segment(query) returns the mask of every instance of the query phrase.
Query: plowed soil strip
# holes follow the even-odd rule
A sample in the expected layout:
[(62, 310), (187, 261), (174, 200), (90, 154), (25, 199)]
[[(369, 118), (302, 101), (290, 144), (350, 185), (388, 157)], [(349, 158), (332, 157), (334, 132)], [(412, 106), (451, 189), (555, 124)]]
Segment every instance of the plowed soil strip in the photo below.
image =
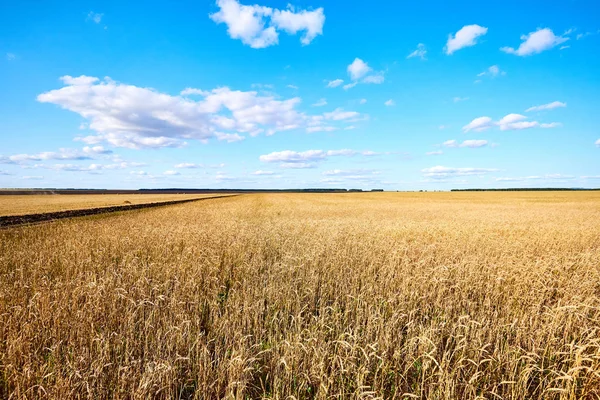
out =
[(137, 204), (114, 206), (85, 209), (33, 214), (10, 216), (0, 216), (0, 228), (32, 224), (62, 219), (94, 215), (117, 212), (150, 208), (172, 205), (226, 197), (233, 197), (237, 195), (225, 195), (223, 196), (213, 196), (194, 199), (176, 200), (171, 201)]

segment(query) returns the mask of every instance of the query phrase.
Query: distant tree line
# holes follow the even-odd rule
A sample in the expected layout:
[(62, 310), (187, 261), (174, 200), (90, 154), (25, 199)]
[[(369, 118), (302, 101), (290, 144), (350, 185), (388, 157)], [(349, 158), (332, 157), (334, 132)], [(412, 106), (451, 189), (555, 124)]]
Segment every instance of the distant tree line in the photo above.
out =
[(600, 189), (588, 188), (491, 188), (487, 189), (477, 188), (472, 189), (452, 189), (451, 191), (461, 192), (462, 191), (596, 191)]

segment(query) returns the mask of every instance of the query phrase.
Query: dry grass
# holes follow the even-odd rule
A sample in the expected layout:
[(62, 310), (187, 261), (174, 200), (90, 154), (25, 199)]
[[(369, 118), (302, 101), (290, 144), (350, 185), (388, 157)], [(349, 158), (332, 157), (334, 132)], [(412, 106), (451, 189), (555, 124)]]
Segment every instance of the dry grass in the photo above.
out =
[(207, 197), (211, 197), (215, 194), (132, 194), (107, 194), (73, 195), (0, 195), (0, 216), (19, 215), (83, 209), (131, 204), (140, 204)]
[(0, 398), (257, 398), (584, 399), (600, 398), (600, 193), (472, 193), (384, 194), (271, 194), (251, 195), (0, 231)]

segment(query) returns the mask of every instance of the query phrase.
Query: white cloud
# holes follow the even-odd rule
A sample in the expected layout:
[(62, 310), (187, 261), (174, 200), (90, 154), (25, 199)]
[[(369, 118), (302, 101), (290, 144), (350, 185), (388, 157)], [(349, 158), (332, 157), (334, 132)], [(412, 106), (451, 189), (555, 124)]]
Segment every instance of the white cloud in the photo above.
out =
[(465, 26), (458, 31), (455, 35), (449, 35), (448, 40), (446, 46), (446, 54), (451, 55), (456, 51), (463, 48), (473, 46), (477, 43), (477, 38), (487, 33), (488, 28), (484, 27), (475, 24)]
[(463, 148), (465, 147), (474, 148), (478, 148), (482, 147), (487, 146), (488, 142), (487, 140), (466, 140), (461, 143), (459, 143), (455, 140), (448, 140), (443, 143), (442, 142), (442, 146), (450, 148), (455, 148), (459, 147)]
[(521, 38), (522, 42), (517, 50), (511, 47), (503, 47), (499, 49), (506, 53), (521, 56), (526, 56), (539, 53), (552, 48), (570, 39), (562, 36), (556, 36), (550, 28), (541, 28), (536, 31), (532, 32), (527, 35), (522, 35)]
[(302, 163), (323, 160), (327, 157), (327, 152), (322, 150), (311, 150), (300, 152), (285, 150), (286, 151), (274, 152), (266, 155), (262, 155), (259, 157), (260, 161), (270, 163), (274, 162), (291, 163)]
[(421, 43), (417, 44), (417, 49), (410, 53), (407, 57), (407, 59), (418, 57), (422, 60), (426, 60), (426, 56), (427, 52), (425, 45)]
[(163, 174), (169, 176), (181, 175), (180, 172), (172, 170), (168, 170), (163, 173)]
[(556, 101), (550, 103), (536, 106), (533, 106), (527, 109), (526, 112), (538, 111), (556, 109), (554, 108), (566, 107), (567, 105), (568, 104), (562, 102)]
[(357, 82), (351, 82), (353, 83), (349, 83), (343, 86), (343, 89), (346, 90), (347, 90), (357, 85), (359, 83)]
[(286, 87), (294, 90), (298, 90), (299, 88), (298, 86), (289, 84), (287, 85), (286, 86)]
[(507, 115), (498, 121), (497, 124), (502, 131), (511, 130), (519, 130), (532, 128), (537, 126), (540, 124), (536, 121), (524, 121), (527, 117), (516, 113), (512, 113)]
[(364, 83), (380, 84), (384, 82), (385, 78), (383, 73), (379, 72), (378, 74), (366, 76), (362, 81)]
[(259, 157), (260, 161), (268, 163), (279, 163), (280, 168), (293, 168), (298, 169), (311, 168), (315, 168), (319, 162), (322, 162), (331, 157), (343, 156), (348, 157), (359, 155), (366, 156), (384, 154), (367, 150), (361, 152), (349, 149), (342, 149), (338, 150), (331, 150), (327, 151), (323, 150), (309, 150), (302, 152), (288, 150), (270, 153)]
[(551, 123), (543, 123), (539, 124), (540, 128), (550, 128), (561, 127), (562, 125), (562, 124), (557, 122), (553, 122)]
[(520, 114), (512, 113), (505, 116), (498, 121), (495, 122), (490, 118), (486, 116), (477, 118), (470, 122), (470, 123), (463, 127), (463, 132), (468, 132), (472, 130), (478, 132), (486, 130), (494, 126), (499, 127), (501, 131), (514, 130), (522, 130), (536, 127), (545, 128), (553, 128), (561, 126), (561, 124), (557, 122), (547, 123), (541, 123), (537, 121), (527, 121), (527, 117)]
[(389, 107), (390, 106), (394, 106), (395, 104), (395, 102), (391, 99), (387, 100), (385, 103), (384, 101), (384, 105)]
[(238, 142), (244, 140), (246, 138), (238, 134), (225, 133), (221, 132), (215, 132), (215, 137), (220, 141), (225, 141), (228, 143)]
[(367, 103), (367, 99), (364, 98), (360, 100), (359, 103), (360, 104), (365, 104)]
[(203, 164), (189, 163), (180, 163), (176, 165), (175, 164), (175, 168), (203, 168), (204, 166)]
[(272, 175), (276, 174), (272, 171), (258, 170), (254, 172), (253, 171), (252, 175)]
[(12, 174), (6, 171), (2, 170), (0, 170), (0, 175), (9, 176), (7, 175), (12, 175)]
[(465, 101), (469, 99), (469, 97), (454, 97), (453, 100), (454, 103), (459, 103), (457, 102)]
[(209, 91), (205, 91), (200, 89), (194, 88), (187, 88), (182, 91), (179, 93), (183, 96), (194, 95), (208, 96), (210, 93)]
[(344, 81), (341, 79), (334, 79), (336, 80), (328, 81), (327, 86), (329, 88), (334, 88), (340, 86)]
[(476, 118), (462, 128), (463, 132), (468, 132), (472, 130), (478, 132), (480, 132), (488, 129), (493, 126), (492, 118), (485, 116), (484, 117), (480, 117)]
[(373, 69), (366, 64), (362, 59), (356, 58), (347, 68), (348, 73), (352, 80), (357, 80), (361, 78), (371, 71)]
[(498, 76), (499, 75), (506, 75), (506, 72), (502, 71), (499, 67), (498, 65), (492, 65), (484, 71), (476, 75), (479, 77), (490, 76), (488, 77), (494, 78)]
[(312, 11), (302, 10), (296, 10), (290, 4), (286, 10), (282, 10), (256, 5), (242, 5), (236, 0), (217, 0), (216, 4), (221, 10), (208, 16), (218, 24), (223, 23), (227, 24), (229, 36), (234, 39), (239, 39), (245, 44), (253, 48), (264, 48), (278, 43), (279, 35), (278, 31), (283, 31), (294, 36), (299, 32), (305, 32), (300, 40), (303, 45), (308, 45), (317, 36), (322, 34), (322, 30), (325, 20), (325, 16), (322, 7)]
[(273, 95), (260, 95), (255, 91), (244, 92), (222, 87), (208, 91), (193, 91), (203, 97), (197, 101), (186, 97), (173, 96), (150, 89), (116, 82), (106, 77), (102, 82), (94, 77), (81, 76), (76, 78), (66, 76), (61, 78), (66, 86), (40, 94), (37, 99), (41, 102), (56, 104), (85, 118), (88, 122), (89, 129), (95, 131), (96, 135), (76, 139), (89, 144), (97, 144), (104, 141), (118, 147), (141, 148), (176, 147), (185, 145), (184, 139), (206, 140), (212, 138), (229, 141), (240, 141), (244, 133), (254, 136), (264, 131), (268, 134), (300, 128), (306, 125), (311, 117), (297, 111), (296, 106), (302, 101), (299, 97), (283, 100), (276, 99)]
[(314, 107), (319, 107), (327, 105), (327, 102), (325, 98), (321, 98), (315, 103), (311, 105)]
[(114, 153), (110, 150), (106, 149), (102, 146), (84, 146), (82, 150), (84, 154), (100, 155), (111, 154)]
[(22, 163), (30, 161), (66, 160), (88, 160), (93, 159), (93, 156), (111, 154), (112, 151), (104, 149), (102, 146), (86, 147), (81, 150), (61, 148), (56, 152), (43, 152), (32, 154), (17, 154), (9, 156), (0, 156), (0, 163), (13, 164), (18, 163)]
[(488, 142), (487, 140), (466, 140), (461, 143), (459, 147), (479, 148), (482, 147), (487, 146)]
[(97, 174), (104, 170), (118, 170), (131, 168), (145, 165), (144, 163), (132, 162), (117, 162), (119, 163), (107, 164), (100, 164), (94, 163), (87, 166), (82, 165), (70, 164), (55, 164), (51, 165), (43, 164), (35, 164), (30, 168), (41, 168), (51, 170), (71, 172), (87, 172)]
[(333, 131), (338, 130), (338, 128), (330, 126), (316, 126), (312, 127), (307, 127), (306, 130), (308, 133), (321, 132), (329, 132)]
[(90, 11), (87, 15), (87, 16), (86, 20), (90, 20), (97, 24), (99, 24), (101, 21), (104, 14), (100, 13), (96, 13), (92, 11)]
[(600, 139), (598, 139), (597, 141), (596, 139), (595, 145), (598, 147), (600, 147)]
[(45, 178), (42, 176), (22, 176), (21, 179), (28, 180), (41, 180)]
[(458, 144), (456, 140), (448, 140), (444, 142), (443, 141), (442, 146), (451, 148), (456, 147), (458, 147)]
[(443, 179), (456, 176), (460, 176), (483, 175), (492, 172), (498, 171), (498, 169), (482, 168), (456, 168), (441, 166), (434, 166), (436, 167), (426, 168), (421, 170), (424, 176), (435, 179)]
[(443, 154), (443, 151), (439, 150), (435, 151), (426, 152), (426, 155), (430, 156), (435, 155), (439, 155)]
[(334, 111), (330, 112), (327, 112), (323, 114), (324, 118), (328, 120), (332, 120), (337, 121), (341, 120), (354, 119), (359, 117), (361, 115), (357, 112), (353, 111), (345, 111), (341, 108), (337, 107)]
[(279, 29), (284, 30), (286, 33), (294, 35), (300, 31), (306, 31), (301, 38), (302, 45), (308, 45), (317, 36), (322, 34), (322, 30), (325, 20), (325, 16), (323, 12), (323, 8), (319, 8), (313, 11), (299, 10), (297, 13), (294, 8), (288, 5), (288, 9), (283, 11), (279, 10), (274, 10), (271, 20), (274, 25)]
[(6, 58), (8, 61), (12, 61), (16, 59), (16, 55), (13, 53), (6, 53)]

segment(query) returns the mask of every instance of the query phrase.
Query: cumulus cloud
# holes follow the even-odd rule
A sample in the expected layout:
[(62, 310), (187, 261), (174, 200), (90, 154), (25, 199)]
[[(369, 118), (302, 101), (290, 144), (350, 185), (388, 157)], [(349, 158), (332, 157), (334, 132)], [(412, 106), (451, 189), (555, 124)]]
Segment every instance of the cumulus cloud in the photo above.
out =
[(395, 102), (391, 99), (390, 99), (386, 101), (385, 100), (384, 105), (389, 107), (391, 106), (394, 106), (395, 104)]
[(199, 99), (169, 95), (152, 89), (119, 83), (107, 78), (101, 81), (94, 77), (81, 76), (76, 78), (66, 76), (61, 78), (66, 86), (38, 95), (38, 101), (55, 104), (80, 115), (88, 121), (88, 128), (97, 134), (77, 139), (88, 144), (98, 144), (104, 141), (116, 146), (136, 149), (143, 148), (176, 147), (186, 145), (185, 139), (205, 141), (212, 138), (232, 142), (243, 140), (245, 133), (254, 136), (263, 132), (268, 135), (307, 126), (313, 118), (295, 110), (301, 101), (299, 97), (281, 100), (271, 95), (260, 95), (255, 91), (240, 91), (222, 87), (208, 91), (187, 88), (184, 93), (198, 95)]
[(460, 147), (462, 148), (466, 147), (471, 148), (478, 148), (483, 147), (488, 145), (488, 141), (486, 140), (466, 140), (461, 143), (455, 140), (449, 140), (442, 143), (442, 146), (450, 148), (456, 148)]
[(527, 56), (540, 53), (546, 50), (548, 50), (562, 43), (566, 42), (569, 38), (562, 36), (556, 36), (550, 28), (541, 28), (526, 35), (522, 35), (520, 39), (523, 41), (517, 49), (510, 47), (502, 47), (500, 50), (506, 53), (521, 56)]
[(144, 163), (132, 162), (120, 162), (118, 163), (106, 164), (102, 164), (94, 163), (87, 165), (82, 165), (66, 163), (60, 163), (48, 165), (46, 164), (36, 164), (31, 167), (33, 168), (39, 168), (58, 171), (74, 172), (78, 172), (99, 173), (104, 170), (118, 170), (131, 168), (138, 167), (145, 165)]
[(480, 117), (475, 119), (463, 127), (463, 132), (475, 131), (478, 132), (484, 131), (492, 127), (497, 126), (501, 131), (514, 130), (520, 130), (538, 127), (541, 128), (553, 128), (561, 126), (561, 124), (557, 122), (547, 123), (541, 123), (537, 121), (528, 121), (526, 116), (520, 114), (512, 113), (505, 116), (499, 120), (494, 122), (490, 117)]
[(365, 62), (361, 58), (356, 58), (351, 64), (347, 66), (347, 71), (352, 81), (351, 83), (344, 85), (343, 89), (347, 90), (357, 85), (359, 82), (369, 84), (379, 84), (383, 83), (385, 79), (383, 71), (376, 72), (372, 74), (369, 74), (374, 70)]
[(208, 96), (210, 93), (209, 91), (205, 91), (200, 89), (194, 88), (187, 88), (182, 91), (179, 93), (183, 96), (196, 95), (204, 96)]
[(487, 146), (488, 142), (487, 140), (465, 140), (458, 146), (461, 147), (478, 148), (482, 147)]
[(334, 79), (336, 80), (328, 81), (327, 86), (329, 88), (334, 88), (339, 86), (345, 82), (341, 79)]
[(410, 53), (407, 57), (407, 59), (419, 57), (422, 60), (426, 60), (426, 56), (427, 52), (426, 47), (422, 42), (417, 45), (417, 49)]
[(331, 157), (345, 156), (348, 157), (359, 155), (367, 156), (370, 155), (383, 154), (374, 152), (368, 150), (364, 151), (357, 151), (349, 149), (342, 149), (338, 150), (309, 150), (301, 152), (286, 150), (259, 156), (260, 161), (268, 163), (279, 163), (280, 168), (315, 168), (318, 162), (324, 161)]
[(261, 170), (257, 170), (252, 173), (252, 175), (273, 175), (276, 174), (272, 171)]
[(500, 69), (501, 68), (497, 65), (492, 65), (484, 71), (478, 74), (477, 73), (477, 77), (482, 77), (487, 76), (493, 78), (497, 77), (499, 75), (506, 75), (506, 73)]
[(172, 170), (168, 170), (163, 173), (163, 174), (169, 176), (181, 175), (181, 173), (177, 171)]
[(479, 132), (486, 130), (493, 126), (493, 122), (491, 118), (486, 116), (476, 118), (462, 128), (465, 133), (470, 131), (474, 131)]
[(232, 133), (215, 132), (215, 137), (220, 141), (225, 141), (228, 143), (238, 142), (244, 140), (246, 138), (238, 134)]
[(286, 87), (291, 89), (295, 90), (299, 89), (299, 87), (295, 85), (288, 84), (287, 86), (286, 84)]
[(330, 126), (315, 126), (311, 127), (307, 127), (306, 130), (308, 133), (321, 132), (329, 132), (333, 131), (338, 130), (338, 128)]
[(105, 149), (101, 146), (90, 147), (86, 146), (81, 150), (62, 148), (59, 151), (43, 152), (32, 154), (18, 154), (7, 156), (0, 156), (0, 163), (11, 164), (22, 163), (32, 161), (65, 160), (89, 160), (94, 158), (94, 156), (111, 154), (113, 152)]
[(175, 168), (203, 168), (204, 166), (203, 164), (189, 163), (180, 163), (176, 165), (175, 164)]
[(279, 32), (283, 31), (291, 35), (295, 35), (299, 32), (304, 32), (300, 40), (303, 45), (308, 45), (316, 36), (321, 35), (325, 19), (323, 7), (312, 11), (296, 9), (289, 4), (286, 11), (258, 5), (242, 5), (236, 0), (216, 0), (219, 11), (208, 16), (214, 21), (219, 24), (223, 23), (227, 25), (228, 34), (233, 39), (239, 39), (245, 44), (253, 48), (263, 48), (278, 44)]
[(324, 113), (323, 116), (328, 120), (332, 120), (337, 121), (342, 120), (355, 119), (359, 117), (360, 113), (353, 111), (345, 111), (343, 110), (345, 109), (337, 107), (334, 111)]
[(507, 115), (498, 121), (497, 124), (502, 131), (511, 130), (518, 130), (527, 129), (539, 126), (539, 122), (535, 121), (525, 121), (526, 117), (522, 115), (513, 113)]
[(379, 84), (383, 83), (385, 79), (383, 74), (384, 73), (380, 72), (374, 75), (370, 75), (364, 78), (362, 82), (365, 83)]
[(456, 51), (463, 48), (473, 46), (477, 43), (477, 39), (487, 33), (488, 28), (474, 24), (472, 25), (467, 25), (462, 28), (454, 35), (449, 35), (446, 46), (446, 54), (451, 55)]
[(600, 139), (598, 139), (597, 141), (596, 139), (595, 145), (598, 147), (600, 147)]
[(434, 166), (436, 167), (426, 168), (421, 170), (424, 176), (435, 179), (444, 179), (456, 176), (460, 176), (483, 175), (492, 172), (498, 171), (498, 169), (484, 168), (457, 168), (441, 166)]
[(555, 101), (550, 103), (536, 106), (533, 106), (527, 109), (526, 112), (538, 111), (555, 109), (556, 108), (566, 107), (567, 105), (568, 104), (559, 101)]
[(347, 68), (348, 73), (352, 80), (357, 80), (361, 78), (371, 71), (373, 69), (366, 64), (362, 59), (356, 58)]

